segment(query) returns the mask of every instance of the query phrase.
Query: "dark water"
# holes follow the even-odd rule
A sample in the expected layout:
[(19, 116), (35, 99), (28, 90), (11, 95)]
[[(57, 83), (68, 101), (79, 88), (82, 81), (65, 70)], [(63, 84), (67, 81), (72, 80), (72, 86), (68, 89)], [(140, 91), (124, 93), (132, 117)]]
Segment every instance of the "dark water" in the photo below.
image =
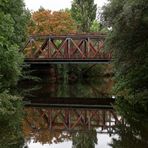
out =
[[(25, 98), (25, 102), (27, 106), (24, 109), (25, 115), (23, 121), (22, 128), (25, 141), (25, 145), (31, 148), (111, 148), (109, 147), (118, 148), (148, 148), (148, 140), (147, 136), (148, 130), (148, 125), (147, 118), (142, 118), (145, 116), (134, 113), (134, 111), (128, 107), (127, 108), (121, 105), (120, 109), (127, 113), (124, 117), (119, 114), (113, 107), (113, 102), (109, 100), (109, 103), (105, 102), (99, 106), (100, 100), (108, 98), (112, 100), (115, 96), (111, 93), (111, 89), (113, 84), (112, 78), (101, 78), (97, 81), (90, 82), (86, 81), (84, 82), (80, 81), (73, 83), (64, 82), (62, 83), (55, 80), (47, 80), (37, 85), (32, 84), (32, 82), (23, 83), (23, 87), (28, 89), (32, 89), (31, 93), (28, 93)], [(56, 98), (65, 100), (61, 102), (55, 102), (51, 105), (48, 103), (53, 99), (58, 99)], [(99, 100), (99, 101), (92, 105), (91, 99), (93, 100), (94, 98)], [(71, 103), (66, 99), (70, 100), (74, 99), (77, 102)], [(80, 106), (79, 101), (84, 99), (84, 102)]]
[[(85, 79), (81, 76), (79, 77), (77, 73), (72, 69), (74, 67), (68, 67), (72, 71), (70, 74), (65, 72), (64, 67), (62, 67), (61, 73), (57, 74), (53, 66), (49, 70), (41, 66), (35, 74), (41, 77), (40, 81), (25, 80), (20, 82), (17, 88), (23, 99), (24, 107), (19, 104), (19, 101), (13, 100), (13, 102), (4, 102), (4, 105), (7, 104), (8, 116), (0, 117), (3, 123), (0, 123), (0, 148), (73, 148), (111, 148), (109, 147), (118, 148), (148, 148), (148, 121), (147, 116), (142, 112), (137, 111), (133, 106), (129, 106), (122, 98), (118, 98), (112, 93), (112, 89), (114, 82), (110, 74), (105, 74), (99, 77), (94, 78), (94, 75), (90, 78)], [(9, 109), (15, 117), (9, 116)], [(11, 107), (11, 103), (15, 104), (16, 109)], [(110, 69), (105, 67), (104, 72), (107, 68), (108, 73), (110, 73), (108, 69)], [(97, 75), (101, 69), (98, 68)], [(118, 104), (114, 103), (119, 99)], [(95, 74), (94, 70), (92, 74)], [(1, 108), (1, 101), (0, 106)]]
[(64, 147), (69, 148), (73, 146), (74, 147), (80, 147), (84, 148), (86, 147), (90, 148), (97, 147), (111, 147), (107, 144), (111, 143), (111, 139), (114, 137), (118, 139), (118, 136), (114, 128), (116, 124), (117, 125), (124, 122), (121, 118), (122, 117), (118, 117), (113, 109), (100, 109), (76, 108), (78, 109), (70, 108), (57, 108), (29, 107), (25, 109), (26, 115), (23, 122), (23, 128), (24, 134), (27, 140), (27, 143), (30, 148), (35, 147)]
[[(93, 99), (101, 100), (107, 98), (112, 99), (111, 89), (113, 82), (111, 78), (106, 78), (98, 80), (97, 82), (84, 81), (72, 82), (67, 82), (63, 83), (54, 81), (45, 81), (37, 85), (29, 85), (29, 82), (23, 84), (23, 86), (29, 89), (28, 86), (33, 89), (33, 86), (37, 86), (30, 93), (26, 95), (26, 99), (25, 116), (23, 122), (23, 132), (26, 140), (26, 144), (29, 148), (40, 147), (63, 147), (67, 148), (74, 147), (86, 148), (101, 147), (110, 147), (109, 144), (113, 137), (118, 138), (118, 136), (115, 131), (114, 127), (120, 123), (123, 123), (122, 118), (117, 115), (110, 104), (105, 106), (106, 102), (100, 109), (99, 103), (97, 107), (96, 100), (92, 102)], [(47, 100), (49, 101), (52, 99), (57, 99), (57, 98), (65, 100), (64, 101), (56, 104), (63, 106), (48, 106), (47, 104)], [(40, 102), (35, 101), (40, 99)], [(82, 104), (79, 104), (82, 99)], [(72, 102), (73, 99), (77, 101)], [(36, 106), (36, 102), (38, 103)]]

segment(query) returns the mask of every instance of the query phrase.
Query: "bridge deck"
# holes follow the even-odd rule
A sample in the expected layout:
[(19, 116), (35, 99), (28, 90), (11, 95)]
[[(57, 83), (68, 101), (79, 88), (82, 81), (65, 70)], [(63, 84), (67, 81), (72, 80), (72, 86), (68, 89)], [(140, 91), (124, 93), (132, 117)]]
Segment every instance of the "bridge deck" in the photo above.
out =
[(87, 108), (91, 107), (89, 108), (112, 108), (112, 104), (113, 104), (115, 100), (112, 98), (88, 98), (84, 97), (86, 98), (75, 97), (71, 98), (67, 97), (57, 97), (43, 98), (45, 99), (39, 98), (34, 97), (36, 98), (31, 97), (33, 98), (24, 99), (24, 102), (25, 106), (46, 106), (51, 107), (49, 106), (54, 107), (52, 106), (57, 107), (74, 107), (78, 108), (80, 107)]
[(111, 59), (46, 59), (48, 58), (40, 59), (26, 58), (25, 58), (24, 62), (27, 64), (55, 64), (62, 63), (60, 64), (64, 63), (64, 64), (68, 63), (66, 64), (71, 63), (78, 64), (85, 63), (83, 64), (91, 63), (95, 64), (96, 63), (101, 63), (99, 64), (103, 63), (106, 64), (111, 63)]

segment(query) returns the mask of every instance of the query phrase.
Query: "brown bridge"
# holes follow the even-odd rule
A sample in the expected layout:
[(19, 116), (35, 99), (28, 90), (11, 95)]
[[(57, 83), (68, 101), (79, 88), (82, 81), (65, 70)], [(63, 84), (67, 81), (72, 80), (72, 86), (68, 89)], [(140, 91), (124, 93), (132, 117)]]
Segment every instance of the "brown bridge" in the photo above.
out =
[(113, 106), (115, 99), (114, 99), (110, 97), (91, 98), (85, 97), (67, 97), (43, 97), (28, 97), (28, 98), (23, 100), (23, 102), (25, 106), (44, 107), (63, 107), (80, 108), (80, 107), (83, 108), (113, 108)]
[(53, 35), (43, 36), (31, 36), (28, 40), (22, 51), (25, 56), (25, 63), (32, 64), (39, 64), (60, 63), (108, 63), (112, 60), (112, 56), (111, 52), (105, 52), (103, 49), (104, 45), (105, 35), (100, 35), (102, 34), (96, 35), (84, 34), (80, 35), (76, 34), (77, 35), (61, 35), (57, 36)]
[(87, 135), (87, 137), (94, 138), (97, 136), (95, 133), (104, 134), (106, 134), (110, 136), (116, 134), (116, 126), (125, 123), (123, 119), (117, 115), (115, 111), (112, 109), (87, 109), (81, 108), (77, 109), (67, 108), (46, 108), (32, 107), (28, 107), (30, 108), (25, 108), (25, 116), (23, 122), (23, 127), (22, 125), (24, 138), (29, 141), (32, 140), (35, 142), (39, 142), (43, 144), (59, 143), (63, 141), (68, 141), (72, 140), (75, 135), (80, 134)]
[(72, 132), (92, 130), (98, 128), (97, 132), (100, 133), (112, 134), (115, 133), (114, 129), (116, 125), (121, 123), (122, 122), (123, 122), (119, 116), (117, 116), (117, 115), (113, 109), (84, 109), (78, 108), (80, 109), (64, 108), (42, 108), (30, 107), (26, 109), (25, 125), (26, 123), (36, 134), (47, 130), (56, 132), (57, 131), (61, 132), (64, 131)]

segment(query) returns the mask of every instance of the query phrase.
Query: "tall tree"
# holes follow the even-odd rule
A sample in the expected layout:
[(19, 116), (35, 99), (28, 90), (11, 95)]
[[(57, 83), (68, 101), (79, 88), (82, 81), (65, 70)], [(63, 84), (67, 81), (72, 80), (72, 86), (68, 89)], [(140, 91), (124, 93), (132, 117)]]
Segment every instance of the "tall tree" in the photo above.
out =
[(16, 44), (19, 46), (22, 46), (23, 43), (26, 39), (27, 32), (26, 31), (27, 27), (27, 23), (30, 18), (30, 14), (29, 9), (28, 11), (25, 7), (24, 0), (15, 0), (11, 1), (5, 0), (0, 0), (0, 12), (3, 12), (5, 14), (9, 14), (11, 18), (13, 21), (13, 31), (12, 36), (14, 37), (9, 38), (9, 41), (11, 41), (11, 43)]
[(110, 0), (110, 4), (109, 2), (107, 6), (104, 7), (103, 17), (104, 15), (104, 21), (111, 29), (110, 33), (109, 33), (105, 44), (107, 49), (113, 51), (114, 64), (116, 83), (115, 87), (115, 91), (118, 95), (123, 96), (130, 102), (133, 104), (137, 104), (147, 111), (148, 99), (147, 100), (148, 92), (148, 51), (147, 53), (148, 47), (148, 5), (147, 0)]
[(98, 5), (94, 4), (94, 0), (73, 0), (72, 5), (71, 12), (72, 16), (76, 21), (77, 22), (79, 31), (84, 32), (89, 32), (90, 30), (90, 28), (92, 24), (96, 17), (96, 14), (97, 6)]
[(22, 118), (21, 101), (20, 97), (18, 97), (10, 95), (9, 88), (10, 88), (15, 85), (21, 72), (21, 68), (20, 68), (23, 61), (22, 55), (18, 52), (18, 50), (21, 46), (23, 42), (25, 39), (25, 29), (27, 25), (27, 21), (29, 17), (28, 14), (25, 9), (24, 6), (23, 0), (16, 0), (12, 1), (8, 0), (0, 0), (0, 124), (0, 131), (1, 129), (0, 136), (1, 138), (0, 143), (0, 147), (6, 148), (13, 147), (18, 147), (16, 148), (22, 147), (24, 141), (23, 140), (20, 129), (20, 125)]
[(18, 79), (18, 77), (20, 74), (20, 69), (21, 71), (20, 65), (22, 62), (22, 57), (18, 50), (21, 46), (23, 41), (24, 41), (25, 35), (25, 28), (27, 25), (27, 21), (29, 17), (25, 10), (23, 0), (13, 0), (15, 1), (0, 0), (0, 80), (1, 84), (0, 88), (7, 88), (15, 84)]

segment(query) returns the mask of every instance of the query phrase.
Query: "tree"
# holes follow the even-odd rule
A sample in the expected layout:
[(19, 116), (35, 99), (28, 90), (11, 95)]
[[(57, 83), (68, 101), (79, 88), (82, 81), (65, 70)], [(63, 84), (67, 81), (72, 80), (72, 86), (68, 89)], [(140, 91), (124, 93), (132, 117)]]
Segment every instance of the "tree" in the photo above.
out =
[[(122, 117), (124, 122), (121, 123), (116, 125), (115, 128), (114, 127), (116, 133), (118, 134), (119, 138), (113, 138), (111, 143), (110, 146), (114, 148), (124, 148), (122, 147), (131, 148), (131, 147), (138, 148), (143, 148), (148, 147), (148, 139), (147, 135), (148, 131), (148, 120), (147, 113), (142, 112), (145, 110), (143, 108), (139, 108), (139, 105), (133, 105), (126, 100), (122, 98), (118, 98), (116, 102), (115, 108), (116, 108), (118, 112)], [(139, 111), (140, 109), (140, 113)]]
[(72, 135), (72, 148), (83, 148), (81, 147), (90, 148), (94, 148), (95, 146), (96, 143), (97, 145), (97, 134), (96, 130), (91, 130), (93, 131), (89, 131), (89, 134), (85, 132), (78, 132)]
[[(24, 137), (29, 141), (32, 140), (32, 135), (34, 135), (34, 136), (33, 140), (42, 144), (47, 144), (58, 143), (62, 142), (66, 140), (70, 140), (70, 135), (68, 134), (63, 133), (62, 130), (60, 130), (56, 131), (53, 126), (51, 131), (49, 128), (48, 117), (48, 115), (43, 117), (42, 116), (42, 111), (44, 111), (48, 112), (48, 109), (39, 109), (31, 107), (32, 108), (29, 108), (25, 109), (25, 116), (23, 122), (23, 127), (22, 125)], [(51, 112), (52, 116), (54, 116), (54, 112)], [(59, 120), (61, 119), (59, 118), (58, 118)], [(36, 130), (39, 129), (41, 130)]]
[(106, 45), (106, 49), (113, 51), (114, 66), (116, 83), (114, 91), (115, 90), (116, 94), (122, 96), (126, 99), (133, 104), (138, 104), (143, 108), (147, 111), (148, 101), (147, 97), (148, 95), (148, 74), (147, 76), (148, 68), (148, 51), (147, 53), (148, 45), (148, 9), (148, 5), (147, 0), (110, 0), (110, 2), (104, 7), (103, 18), (104, 23), (109, 27), (111, 27), (111, 30), (107, 37), (105, 45)]
[(29, 17), (25, 10), (23, 1), (21, 0), (7, 1), (9, 0), (0, 0), (0, 124), (0, 131), (1, 129), (0, 136), (1, 138), (0, 143), (0, 147), (7, 148), (12, 147), (17, 148), (22, 147), (23, 143), (24, 142), (21, 134), (20, 125), (22, 117), (21, 102), (21, 98), (16, 96), (11, 95), (9, 91), (11, 87), (12, 87), (16, 84), (18, 79), (21, 74), (21, 65), (23, 61), (22, 55), (20, 54), (18, 50), (21, 46), (23, 42), (25, 39), (25, 29), (27, 21)]
[[(44, 8), (40, 8), (40, 9), (32, 14), (32, 18), (30, 22), (28, 27), (28, 31), (30, 35), (46, 35), (50, 34), (55, 35), (61, 35), (75, 33), (76, 31), (76, 27), (75, 22), (72, 18), (70, 12), (71, 11), (67, 9), (58, 11), (51, 12), (50, 10), (45, 10)], [(61, 43), (57, 41), (57, 43), (56, 41), (57, 46)], [(60, 66), (58, 65), (54, 65), (55, 68)], [(63, 68), (66, 65), (62, 65)]]
[(90, 31), (93, 32), (99, 32), (101, 29), (101, 24), (98, 22), (100, 21), (94, 20), (90, 28)]
[(94, 0), (73, 0), (72, 5), (71, 11), (72, 17), (76, 20), (78, 27), (79, 31), (84, 32), (89, 32), (90, 30), (90, 28), (92, 24), (96, 17), (96, 14), (97, 6), (98, 5), (94, 4)]
[(23, 58), (22, 60), (22, 56), (18, 51), (18, 49), (21, 47), (22, 43), (25, 39), (25, 29), (28, 18), (28, 14), (26, 14), (26, 13), (23, 2), (22, 0), (8, 1), (1, 0), (0, 3), (0, 33), (1, 31), (0, 38), (0, 78), (1, 84), (0, 89), (3, 88), (7, 88), (13, 85), (15, 85), (18, 79), (18, 77), (20, 74), (21, 69), (20, 66), (22, 64)]
[(51, 12), (50, 10), (45, 10), (42, 8), (40, 8), (40, 9), (32, 14), (32, 19), (29, 25), (28, 30), (28, 31), (30, 35), (34, 35), (38, 34), (39, 35), (56, 34), (56, 35), (72, 33), (76, 32), (76, 26), (74, 21), (71, 16), (69, 11), (65, 10)]
[(9, 95), (7, 91), (0, 93), (0, 128), (0, 147), (7, 148), (12, 148), (10, 147), (17, 148), (22, 148), (22, 147), (24, 143), (23, 136), (21, 130), (21, 125), (20, 127), (22, 120), (22, 115), (23, 117), (22, 110), (22, 105), (20, 101), (20, 97)]
[(13, 22), (12, 27), (13, 27), (12, 36), (10, 36), (9, 41), (13, 44), (17, 44), (19, 47), (20, 48), (26, 40), (27, 31), (26, 33), (27, 25), (27, 23), (30, 18), (30, 13), (29, 11), (25, 9), (24, 1), (22, 0), (15, 0), (11, 1), (5, 0), (0, 0), (0, 12), (4, 12), (2, 13), (7, 14), (10, 16), (10, 20), (14, 21)]

